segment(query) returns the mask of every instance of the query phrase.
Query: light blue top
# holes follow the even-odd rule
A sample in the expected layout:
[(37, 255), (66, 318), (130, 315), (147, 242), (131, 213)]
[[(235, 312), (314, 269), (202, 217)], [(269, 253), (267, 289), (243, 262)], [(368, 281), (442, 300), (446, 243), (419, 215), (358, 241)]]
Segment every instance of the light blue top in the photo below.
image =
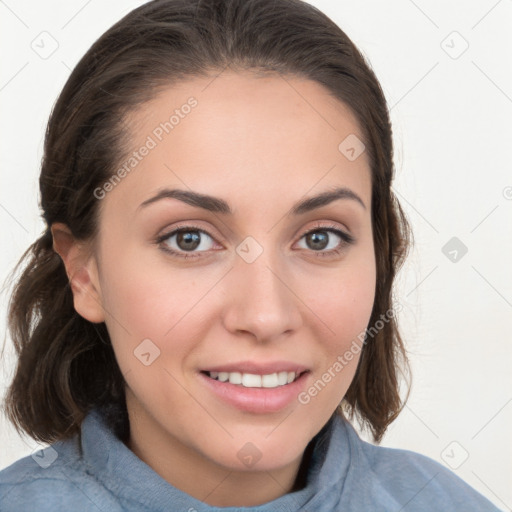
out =
[(54, 443), (43, 451), (20, 459), (0, 472), (0, 512), (54, 512), (58, 511), (75, 512), (168, 511), (191, 512), (324, 512), (333, 511), (346, 512), (387, 511), (399, 512), (500, 511), (492, 503), (441, 464), (425, 456), (411, 451), (377, 446), (362, 440), (350, 423), (335, 414), (313, 440), (315, 446), (308, 473), (307, 485), (302, 489), (285, 495), (259, 506), (249, 507), (216, 507), (208, 505), (173, 487), (133, 453), (108, 427), (99, 410), (95, 409), (87, 415), (82, 425), (81, 434), (69, 440)]

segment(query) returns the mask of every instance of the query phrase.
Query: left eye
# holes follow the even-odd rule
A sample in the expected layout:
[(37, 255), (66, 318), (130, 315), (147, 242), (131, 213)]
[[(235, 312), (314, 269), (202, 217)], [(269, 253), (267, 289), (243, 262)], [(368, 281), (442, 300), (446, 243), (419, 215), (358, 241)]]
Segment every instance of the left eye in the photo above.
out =
[(328, 253), (331, 252), (337, 252), (341, 246), (347, 245), (353, 242), (353, 238), (349, 235), (340, 230), (333, 228), (316, 228), (304, 234), (301, 240), (305, 240), (306, 245), (305, 249), (310, 249), (315, 252), (324, 251)]

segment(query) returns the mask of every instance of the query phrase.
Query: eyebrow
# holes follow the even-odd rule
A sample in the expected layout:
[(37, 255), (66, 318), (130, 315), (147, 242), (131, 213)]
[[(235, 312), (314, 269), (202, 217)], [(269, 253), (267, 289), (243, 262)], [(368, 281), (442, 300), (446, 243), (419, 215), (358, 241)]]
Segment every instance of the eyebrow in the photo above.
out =
[[(233, 213), (228, 203), (224, 200), (220, 198), (191, 191), (164, 188), (155, 195), (149, 198), (139, 205), (138, 210), (163, 199), (176, 199), (192, 206), (201, 208), (210, 212), (226, 214), (232, 215)], [(303, 214), (327, 205), (336, 200), (354, 200), (365, 209), (367, 208), (361, 198), (353, 191), (345, 187), (340, 187), (305, 199), (295, 204), (291, 209), (291, 213), (295, 215)]]

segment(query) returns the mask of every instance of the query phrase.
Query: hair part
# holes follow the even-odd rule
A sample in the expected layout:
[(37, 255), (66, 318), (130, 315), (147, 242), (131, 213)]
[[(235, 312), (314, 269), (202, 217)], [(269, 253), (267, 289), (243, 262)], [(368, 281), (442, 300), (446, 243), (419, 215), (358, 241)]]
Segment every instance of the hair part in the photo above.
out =
[[(348, 106), (360, 124), (371, 168), (372, 184), (372, 223), (377, 274), (375, 299), (369, 325), (373, 325), (392, 306), (394, 277), (404, 260), (411, 241), (409, 224), (391, 188), (394, 172), (391, 122), (384, 94), (369, 64), (348, 37), (331, 19), (314, 7), (299, 0), (154, 0), (130, 12), (96, 41), (73, 70), (55, 104), (47, 126), (40, 178), (41, 210), (47, 229), (24, 253), (10, 276), (24, 263), (24, 269), (15, 284), (8, 309), (8, 327), (18, 359), (14, 377), (6, 395), (4, 410), (19, 432), (24, 431), (38, 441), (50, 443), (77, 434), (85, 416), (94, 406), (104, 407), (118, 436), (126, 440), (129, 430), (124, 391), (126, 383), (118, 366), (105, 323), (92, 324), (75, 311), (72, 292), (63, 262), (53, 248), (51, 226), (59, 221), (67, 225), (75, 238), (86, 243), (97, 238), (100, 204), (93, 191), (108, 180), (131, 148), (127, 117), (164, 89), (191, 78), (213, 76), (227, 69), (300, 77), (322, 84), (332, 97)], [(405, 405), (400, 396), (398, 372), (405, 370), (410, 374), (406, 352), (394, 316), (376, 335), (365, 339), (355, 376), (337, 412), (344, 416), (343, 409), (371, 431), (377, 443)]]

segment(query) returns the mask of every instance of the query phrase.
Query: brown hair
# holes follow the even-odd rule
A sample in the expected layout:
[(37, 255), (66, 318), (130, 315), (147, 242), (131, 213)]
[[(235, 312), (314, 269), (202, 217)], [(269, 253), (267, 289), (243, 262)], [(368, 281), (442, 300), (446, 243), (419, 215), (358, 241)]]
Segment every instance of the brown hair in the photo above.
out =
[(125, 439), (129, 428), (124, 397), (124, 382), (104, 323), (94, 324), (81, 317), (74, 309), (72, 292), (62, 259), (53, 249), (50, 227), (58, 221), (67, 225), (77, 240), (94, 240), (98, 228), (99, 202), (93, 191), (109, 179), (129, 147), (129, 132), (123, 123), (129, 113), (171, 84), (197, 76), (210, 76), (227, 68), (294, 75), (321, 83), (333, 97), (349, 106), (360, 124), (371, 165), (372, 181), (372, 223), (377, 270), (376, 294), (369, 325), (373, 326), (386, 313), (388, 319), (373, 337), (366, 337), (356, 373), (338, 412), (343, 416), (343, 407), (365, 427), (369, 427), (377, 443), (404, 406), (399, 393), (398, 372), (405, 368), (410, 373), (406, 353), (392, 309), (392, 287), (396, 271), (402, 264), (410, 244), (410, 227), (391, 187), (394, 172), (391, 124), (384, 94), (370, 66), (345, 33), (331, 20), (313, 6), (299, 0), (154, 0), (134, 10), (103, 34), (75, 67), (54, 106), (47, 127), (40, 179), (41, 207), (47, 230), (23, 254), (10, 277), (26, 259), (25, 267), (15, 284), (8, 309), (8, 327), (19, 359), (5, 402), (5, 412), (20, 433), (22, 429), (36, 440), (49, 443), (76, 434), (87, 412), (94, 406), (112, 406), (123, 413), (111, 425)]

